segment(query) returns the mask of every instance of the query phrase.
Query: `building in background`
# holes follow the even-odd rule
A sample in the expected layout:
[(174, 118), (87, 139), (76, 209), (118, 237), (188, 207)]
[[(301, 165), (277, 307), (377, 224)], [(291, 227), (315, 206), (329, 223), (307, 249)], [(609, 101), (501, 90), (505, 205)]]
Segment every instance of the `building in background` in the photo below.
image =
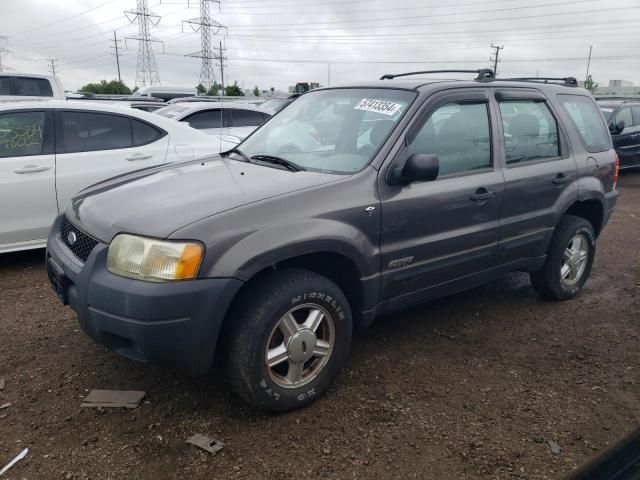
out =
[(632, 82), (624, 80), (610, 80), (608, 86), (599, 86), (594, 94), (598, 97), (636, 97), (640, 98), (640, 86), (634, 86)]

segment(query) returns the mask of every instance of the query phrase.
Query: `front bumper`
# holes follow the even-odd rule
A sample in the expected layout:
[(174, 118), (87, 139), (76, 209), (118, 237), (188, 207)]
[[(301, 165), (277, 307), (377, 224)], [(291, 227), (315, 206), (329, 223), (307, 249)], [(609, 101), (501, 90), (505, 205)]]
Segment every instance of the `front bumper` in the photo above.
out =
[(76, 313), (82, 329), (97, 342), (122, 355), (137, 360), (154, 364), (179, 367), (193, 374), (203, 374), (211, 368), (220, 328), (231, 301), (243, 283), (233, 278), (202, 279), (167, 283), (155, 283), (129, 279), (112, 274), (106, 270), (107, 245), (99, 242), (84, 263), (73, 254), (63, 242), (60, 233), (62, 215), (53, 224), (47, 244), (47, 265), (50, 281), (64, 303), (69, 305)]

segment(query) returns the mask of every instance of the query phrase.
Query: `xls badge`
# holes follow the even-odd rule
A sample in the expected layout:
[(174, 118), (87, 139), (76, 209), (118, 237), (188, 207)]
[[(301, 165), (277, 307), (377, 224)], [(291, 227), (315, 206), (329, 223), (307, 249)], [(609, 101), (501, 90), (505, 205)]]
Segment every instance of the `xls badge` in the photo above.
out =
[(415, 257), (411, 256), (410, 257), (406, 257), (392, 260), (389, 262), (388, 267), (390, 269), (398, 268), (406, 266), (412, 263)]

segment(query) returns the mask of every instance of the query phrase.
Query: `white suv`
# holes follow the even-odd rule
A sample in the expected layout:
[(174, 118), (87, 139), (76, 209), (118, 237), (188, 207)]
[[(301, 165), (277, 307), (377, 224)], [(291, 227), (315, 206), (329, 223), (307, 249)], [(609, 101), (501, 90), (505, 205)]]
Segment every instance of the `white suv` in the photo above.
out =
[(76, 192), (92, 184), (123, 173), (176, 161), (190, 160), (214, 154), (233, 148), (235, 144), (226, 142), (223, 138), (210, 136), (182, 124), (150, 113), (122, 107), (69, 101), (39, 101), (0, 104), (0, 253), (41, 247), (45, 246), (49, 228), (53, 220)]

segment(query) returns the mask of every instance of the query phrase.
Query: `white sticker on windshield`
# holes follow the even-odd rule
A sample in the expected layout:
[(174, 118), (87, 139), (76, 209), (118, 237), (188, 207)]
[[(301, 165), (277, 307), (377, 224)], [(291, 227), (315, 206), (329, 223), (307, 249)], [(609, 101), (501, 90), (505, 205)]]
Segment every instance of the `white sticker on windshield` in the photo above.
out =
[(353, 109), (379, 113), (390, 116), (394, 115), (402, 106), (402, 104), (399, 104), (382, 100), (368, 99), (362, 99)]

